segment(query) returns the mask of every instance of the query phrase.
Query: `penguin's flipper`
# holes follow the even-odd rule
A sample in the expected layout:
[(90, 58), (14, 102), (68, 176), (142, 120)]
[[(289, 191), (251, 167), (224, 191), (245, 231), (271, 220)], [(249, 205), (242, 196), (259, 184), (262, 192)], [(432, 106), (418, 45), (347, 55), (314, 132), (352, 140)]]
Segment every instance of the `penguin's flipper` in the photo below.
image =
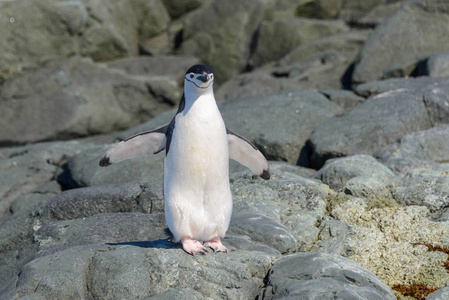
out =
[(234, 160), (247, 167), (264, 179), (267, 180), (270, 178), (270, 173), (269, 166), (267, 161), (263, 155), (251, 142), (227, 129), (227, 133), (229, 149), (229, 157)]
[(112, 147), (104, 154), (99, 163), (100, 167), (105, 167), (117, 162), (137, 156), (148, 154), (155, 154), (165, 149), (166, 145), (166, 132), (168, 125), (152, 131), (147, 131), (136, 134), (118, 143)]

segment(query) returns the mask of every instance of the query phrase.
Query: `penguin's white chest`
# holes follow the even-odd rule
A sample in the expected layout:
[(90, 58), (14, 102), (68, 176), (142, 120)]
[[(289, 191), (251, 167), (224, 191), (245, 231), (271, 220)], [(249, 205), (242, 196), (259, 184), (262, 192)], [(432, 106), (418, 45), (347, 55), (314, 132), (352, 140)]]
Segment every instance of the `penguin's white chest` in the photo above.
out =
[(232, 210), (232, 197), (229, 184), (229, 161), (228, 144), (225, 125), (215, 103), (197, 101), (194, 105), (177, 115), (175, 121), (175, 126), (172, 136), (169, 150), (165, 159), (164, 170), (164, 190), (167, 224), (177, 240), (186, 236), (199, 240), (209, 240), (215, 237), (223, 237), (228, 227)]

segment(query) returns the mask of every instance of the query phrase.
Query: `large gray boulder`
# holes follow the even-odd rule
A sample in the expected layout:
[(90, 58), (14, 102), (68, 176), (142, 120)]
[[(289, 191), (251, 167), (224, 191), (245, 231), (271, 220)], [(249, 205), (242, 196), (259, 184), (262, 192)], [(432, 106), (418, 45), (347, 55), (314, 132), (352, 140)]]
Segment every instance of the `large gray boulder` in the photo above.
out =
[(348, 155), (361, 154), (373, 154), (385, 146), (395, 141), (404, 135), (416, 131), (423, 130), (449, 122), (449, 100), (447, 96), (448, 87), (446, 79), (434, 79), (426, 77), (418, 79), (393, 79), (365, 84), (356, 91), (363, 95), (374, 95), (344, 114), (336, 116), (317, 126), (309, 139), (309, 143), (311, 154), (311, 167), (320, 168), (326, 159)]
[(356, 300), (391, 300), (396, 299), (388, 287), (378, 279), (375, 275), (352, 261), (340, 256), (323, 253), (298, 253), (286, 256), (274, 263), (268, 278), (268, 284), (262, 291), (260, 295), (261, 299), (327, 299), (331, 300), (335, 299)]
[(342, 111), (341, 107), (330, 101), (320, 93), (312, 91), (295, 92), (256, 96), (221, 102), (220, 109), (228, 128), (252, 141), (265, 155), (269, 160), (283, 160), (294, 164), (305, 157), (300, 155), (302, 149), (311, 132), (316, 126)]
[(103, 65), (93, 63), (91, 59), (76, 57), (63, 61), (50, 63), (43, 68), (28, 72), (7, 81), (2, 85), (0, 97), (4, 104), (0, 113), (0, 124), (2, 128), (0, 135), (0, 144), (21, 143), (57, 139), (66, 139), (76, 137), (109, 132), (133, 126), (171, 107), (178, 102), (181, 96), (181, 92), (175, 80), (168, 77), (153, 77), (131, 76), (122, 71), (109, 69)]
[(449, 157), (447, 152), (449, 139), (449, 125), (441, 125), (427, 130), (419, 131), (404, 135), (397, 141), (384, 147), (375, 153), (375, 157), (394, 171), (404, 176), (410, 171), (416, 168), (420, 168), (428, 166), (436, 165), (436, 163), (443, 163), (448, 161)]
[(402, 184), (394, 190), (395, 199), (400, 203), (406, 205), (413, 205), (426, 206), (432, 212), (439, 212), (449, 207), (449, 180), (447, 176), (449, 169), (449, 164), (446, 163), (440, 164), (430, 169), (425, 169), (423, 170), (417, 169), (410, 172), (404, 178)]
[(354, 83), (361, 83), (375, 80), (381, 78), (386, 70), (395, 63), (399, 63), (398, 58), (398, 53), (401, 53), (400, 60), (405, 61), (416, 57), (425, 54), (447, 50), (447, 46), (449, 39), (447, 32), (449, 20), (449, 4), (443, 0), (434, 0), (430, 1), (420, 0), (407, 1), (395, 14), (394, 14), (377, 27), (370, 36), (362, 50), (355, 66), (352, 78)]
[(376, 159), (369, 155), (354, 155), (341, 158), (335, 158), (327, 160), (325, 164), (318, 172), (313, 175), (313, 177), (320, 180), (335, 190), (343, 189), (349, 180), (359, 177), (366, 177), (373, 178), (380, 181), (386, 186), (393, 186), (398, 183), (398, 179), (394, 173), (387, 167), (378, 162)]

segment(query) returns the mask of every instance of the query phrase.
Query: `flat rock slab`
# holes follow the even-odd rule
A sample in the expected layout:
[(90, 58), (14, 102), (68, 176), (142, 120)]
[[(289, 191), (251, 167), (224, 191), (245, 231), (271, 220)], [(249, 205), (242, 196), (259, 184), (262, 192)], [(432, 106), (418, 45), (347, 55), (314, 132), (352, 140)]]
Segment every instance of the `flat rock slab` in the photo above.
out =
[(308, 252), (310, 253), (298, 253), (286, 256), (275, 262), (270, 272), (268, 279), (268, 285), (263, 290), (260, 295), (261, 299), (301, 299), (308, 300), (317, 299), (374, 300), (391, 300), (396, 299), (387, 286), (371, 273), (352, 261), (337, 255), (322, 253)]
[(36, 298), (57, 299), (98, 297), (104, 299), (146, 297), (166, 293), (172, 289), (182, 288), (189, 292), (193, 290), (194, 295), (216, 299), (225, 297), (229, 299), (246, 299), (255, 298), (263, 284), (263, 280), (271, 265), (272, 259), (269, 255), (258, 252), (238, 251), (227, 253), (210, 254), (202, 256), (188, 256), (178, 248), (171, 248), (162, 243), (154, 245), (143, 246), (121, 245), (116, 246), (94, 245), (79, 246), (38, 258), (24, 266), (20, 275), (16, 278), (15, 282), (5, 294), (11, 296), (4, 299), (24, 297), (31, 294)]

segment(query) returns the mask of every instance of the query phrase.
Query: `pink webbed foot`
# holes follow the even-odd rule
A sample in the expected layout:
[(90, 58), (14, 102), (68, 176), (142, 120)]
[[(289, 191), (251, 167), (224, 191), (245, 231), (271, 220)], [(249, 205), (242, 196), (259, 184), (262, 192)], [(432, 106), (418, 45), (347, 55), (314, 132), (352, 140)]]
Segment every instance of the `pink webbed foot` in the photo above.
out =
[(206, 242), (205, 240), (204, 245), (205, 246), (210, 248), (215, 252), (228, 252), (227, 248), (222, 244), (220, 238), (218, 237)]
[(185, 252), (192, 255), (199, 254), (206, 254), (206, 252), (210, 252), (198, 241), (190, 238), (191, 237), (186, 237), (181, 239), (182, 246)]

